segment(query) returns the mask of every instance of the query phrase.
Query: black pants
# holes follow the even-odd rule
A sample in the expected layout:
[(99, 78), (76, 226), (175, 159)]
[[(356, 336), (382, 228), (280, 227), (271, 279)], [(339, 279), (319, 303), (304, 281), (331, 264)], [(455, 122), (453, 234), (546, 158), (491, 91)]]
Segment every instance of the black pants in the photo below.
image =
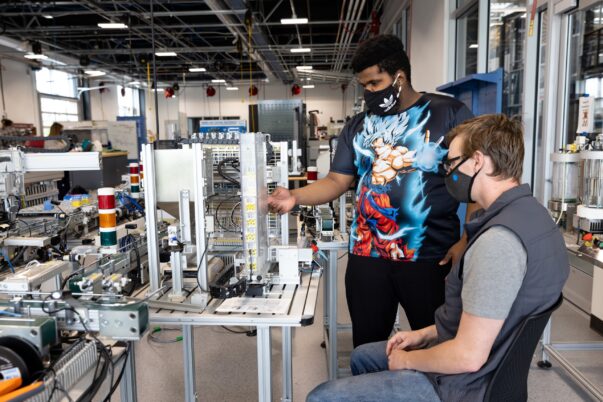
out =
[(420, 329), (434, 324), (434, 312), (444, 301), (445, 278), (451, 268), (450, 264), (443, 266), (438, 265), (438, 261), (430, 262), (398, 262), (385, 260), (380, 258), (366, 257), (349, 254), (345, 280), (347, 301), (352, 321), (354, 347), (367, 343), (387, 340), (393, 328), (396, 316), (398, 303), (402, 306), (413, 330)]

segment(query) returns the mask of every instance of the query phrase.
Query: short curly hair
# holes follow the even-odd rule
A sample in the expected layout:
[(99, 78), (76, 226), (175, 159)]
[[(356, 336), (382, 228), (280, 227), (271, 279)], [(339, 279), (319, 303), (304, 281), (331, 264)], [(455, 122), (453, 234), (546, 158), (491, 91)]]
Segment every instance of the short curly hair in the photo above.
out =
[(380, 72), (384, 70), (393, 76), (399, 69), (404, 72), (409, 83), (411, 82), (411, 68), (409, 59), (405, 51), (404, 46), (399, 38), (393, 35), (378, 35), (361, 43), (357, 49), (351, 61), (351, 65), (354, 73), (358, 73), (374, 65), (378, 65)]

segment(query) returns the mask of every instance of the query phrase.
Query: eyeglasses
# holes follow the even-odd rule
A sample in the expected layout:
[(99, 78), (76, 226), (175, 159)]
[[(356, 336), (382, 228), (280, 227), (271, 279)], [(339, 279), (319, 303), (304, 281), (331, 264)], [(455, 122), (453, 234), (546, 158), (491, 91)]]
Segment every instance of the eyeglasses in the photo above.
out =
[[(453, 166), (456, 167), (460, 166), (464, 162), (469, 159), (469, 158), (461, 156), (457, 156), (457, 157), (452, 158), (442, 161), (442, 167), (447, 175), (449, 173), (453, 170)], [(455, 162), (459, 161), (460, 159), (460, 161), (457, 165)]]

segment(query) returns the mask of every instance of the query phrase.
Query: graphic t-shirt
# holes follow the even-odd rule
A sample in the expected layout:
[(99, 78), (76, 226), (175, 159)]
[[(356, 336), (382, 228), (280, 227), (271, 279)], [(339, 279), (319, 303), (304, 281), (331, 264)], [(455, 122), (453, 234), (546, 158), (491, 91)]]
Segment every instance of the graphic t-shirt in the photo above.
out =
[(440, 259), (459, 238), (458, 203), (447, 193), (441, 163), (448, 151), (445, 136), (449, 130), (472, 116), (471, 112), (462, 102), (447, 96), (425, 93), (415, 104), (395, 115), (379, 116), (366, 112), (358, 114), (347, 123), (339, 136), (337, 148), (331, 167), (332, 172), (355, 176), (357, 182), (354, 218), (351, 229), (349, 251), (354, 255), (376, 257), (398, 261), (426, 261)]

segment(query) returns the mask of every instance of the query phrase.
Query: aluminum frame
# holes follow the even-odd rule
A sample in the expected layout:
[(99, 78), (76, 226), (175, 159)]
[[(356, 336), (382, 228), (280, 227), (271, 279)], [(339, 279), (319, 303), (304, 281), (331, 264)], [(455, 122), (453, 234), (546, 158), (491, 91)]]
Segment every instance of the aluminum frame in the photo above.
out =
[(142, 144), (142, 159), (145, 170), (145, 189), (144, 193), (145, 203), (145, 221), (147, 237), (147, 252), (149, 276), (149, 284), (150, 282), (149, 292), (155, 292), (159, 287), (160, 272), (159, 257), (157, 221), (157, 206), (155, 161), (154, 157), (153, 144)]

